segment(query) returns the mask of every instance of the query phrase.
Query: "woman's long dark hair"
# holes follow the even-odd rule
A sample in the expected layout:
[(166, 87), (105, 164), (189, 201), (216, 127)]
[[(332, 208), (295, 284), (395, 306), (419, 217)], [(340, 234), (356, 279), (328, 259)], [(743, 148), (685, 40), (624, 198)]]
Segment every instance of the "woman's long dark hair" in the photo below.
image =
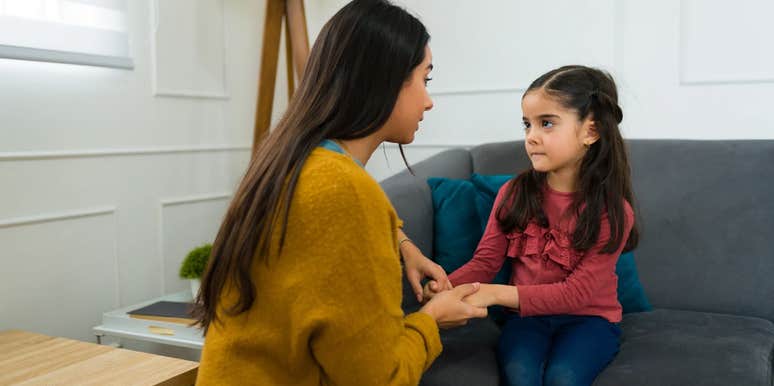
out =
[[(579, 192), (571, 207), (578, 217), (572, 236), (572, 248), (581, 251), (587, 251), (597, 242), (600, 231), (600, 220), (603, 210), (607, 211), (611, 235), (610, 239), (601, 251), (605, 253), (614, 253), (626, 237), (625, 252), (634, 249), (638, 243), (639, 236), (636, 221), (628, 236), (623, 234), (625, 225), (624, 198), (634, 209), (635, 203), (631, 184), (630, 169), (625, 145), (618, 126), (624, 116), (618, 104), (616, 84), (609, 74), (600, 70), (583, 66), (574, 65), (559, 68), (546, 73), (534, 81), (525, 93), (541, 90), (557, 100), (566, 108), (576, 112), (580, 121), (592, 117), (599, 139), (590, 146), (581, 162), (579, 173)], [(542, 189), (546, 181), (546, 174), (530, 168), (512, 181), (507, 189), (507, 200), (503, 200), (497, 211), (499, 223), (504, 232), (523, 231), (529, 222), (534, 220), (542, 227), (548, 227), (548, 220), (542, 209)]]
[[(304, 162), (312, 151), (325, 139), (354, 139), (366, 137), (381, 128), (389, 118), (401, 90), (415, 68), (424, 60), (429, 34), (421, 22), (403, 9), (383, 0), (355, 0), (338, 11), (323, 27), (313, 47), (299, 86), (277, 126), (261, 141), (233, 198), (214, 242), (210, 262), (203, 276), (193, 315), (206, 333), (212, 322), (217, 322), (217, 307), (234, 316), (247, 311), (257, 298), (250, 272), (254, 259), (267, 260), (272, 233), (281, 232), (280, 251), (284, 242), (291, 201)], [(219, 304), (225, 286), (238, 292), (238, 299), (234, 305)]]

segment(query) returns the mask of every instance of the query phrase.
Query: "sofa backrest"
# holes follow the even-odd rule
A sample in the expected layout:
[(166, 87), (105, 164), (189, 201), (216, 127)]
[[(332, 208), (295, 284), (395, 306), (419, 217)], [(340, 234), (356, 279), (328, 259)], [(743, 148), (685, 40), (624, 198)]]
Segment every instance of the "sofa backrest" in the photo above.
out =
[[(756, 316), (774, 321), (774, 247), (768, 244), (774, 242), (774, 140), (712, 141), (670, 140), (628, 140), (641, 239), (635, 254), (641, 280), (651, 303), (656, 307), (694, 310)], [(383, 185), (404, 220), (408, 234), (432, 230), (432, 204), (424, 178), (428, 176), (467, 178), (471, 172), (483, 174), (512, 174), (530, 167), (523, 149), (523, 141), (478, 145), (469, 151), (457, 149), (442, 153), (416, 165), (417, 177), (401, 174), (385, 181)], [(415, 190), (425, 188), (425, 212), (417, 211), (417, 198), (405, 203), (395, 192), (402, 190), (401, 183)], [(432, 254), (432, 234), (420, 236), (423, 252)]]

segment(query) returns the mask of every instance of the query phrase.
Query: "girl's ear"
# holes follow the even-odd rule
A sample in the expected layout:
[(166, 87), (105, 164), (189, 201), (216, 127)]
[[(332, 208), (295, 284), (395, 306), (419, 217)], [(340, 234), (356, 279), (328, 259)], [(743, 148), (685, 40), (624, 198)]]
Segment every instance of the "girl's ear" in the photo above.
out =
[(596, 128), (595, 122), (589, 118), (584, 122), (583, 127), (583, 136), (582, 140), (585, 147), (591, 146), (594, 143), (599, 139), (599, 134)]

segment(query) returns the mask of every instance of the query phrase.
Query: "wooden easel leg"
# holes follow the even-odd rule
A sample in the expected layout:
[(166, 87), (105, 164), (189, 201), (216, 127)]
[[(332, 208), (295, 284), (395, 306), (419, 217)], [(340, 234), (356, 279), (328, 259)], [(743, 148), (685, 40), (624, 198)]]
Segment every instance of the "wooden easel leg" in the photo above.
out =
[(292, 50), (293, 62), (295, 63), (297, 79), (301, 79), (310, 51), (304, 4), (303, 0), (287, 0), (286, 7), (286, 20), (289, 31)]
[(258, 144), (270, 129), (279, 54), (279, 49), (283, 17), (285, 19), (288, 94), (291, 98), (295, 89), (295, 79), (301, 79), (309, 53), (309, 45), (304, 6), (303, 0), (267, 0), (266, 15), (258, 90), (258, 97), (254, 130), (253, 151), (257, 149)]
[(285, 0), (267, 0), (266, 17), (264, 28), (263, 45), (262, 49), (261, 64), (258, 88), (258, 96), (254, 132), (253, 151), (255, 151), (260, 141), (268, 131), (270, 126), (274, 95), (279, 51), (280, 37), (282, 25), (282, 20), (285, 10)]
[[(295, 80), (293, 64), (294, 63), (293, 50), (293, 42), (291, 36), (291, 30), (289, 21), (287, 16), (285, 19), (285, 32), (286, 54), (286, 67), (288, 87), (288, 96), (289, 100), (292, 99), (293, 94), (295, 90)], [(300, 80), (300, 74), (299, 77)]]

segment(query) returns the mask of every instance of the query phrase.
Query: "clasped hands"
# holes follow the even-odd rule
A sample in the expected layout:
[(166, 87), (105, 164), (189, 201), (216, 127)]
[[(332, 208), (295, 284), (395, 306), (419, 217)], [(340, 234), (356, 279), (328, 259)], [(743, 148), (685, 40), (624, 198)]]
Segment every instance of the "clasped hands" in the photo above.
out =
[[(490, 284), (477, 284), (478, 290), (462, 298), (462, 301), (475, 307), (487, 307), (499, 304), (498, 299), (498, 286)], [(444, 285), (435, 280), (430, 280), (423, 286), (423, 302), (427, 302), (441, 292), (453, 289), (452, 288), (451, 283), (447, 281)]]
[[(470, 318), (482, 318), (487, 316), (487, 306), (497, 304), (499, 294), (504, 286), (475, 283), (462, 284), (453, 288), (443, 268), (422, 254), (420, 250), (411, 242), (401, 242), (399, 248), (404, 260), (407, 279), (418, 301), (425, 305), (419, 310), (428, 314), (437, 322), (439, 327), (448, 328), (465, 325)], [(431, 279), (423, 288), (421, 281), (424, 277)], [(398, 235), (405, 237), (401, 230)]]

